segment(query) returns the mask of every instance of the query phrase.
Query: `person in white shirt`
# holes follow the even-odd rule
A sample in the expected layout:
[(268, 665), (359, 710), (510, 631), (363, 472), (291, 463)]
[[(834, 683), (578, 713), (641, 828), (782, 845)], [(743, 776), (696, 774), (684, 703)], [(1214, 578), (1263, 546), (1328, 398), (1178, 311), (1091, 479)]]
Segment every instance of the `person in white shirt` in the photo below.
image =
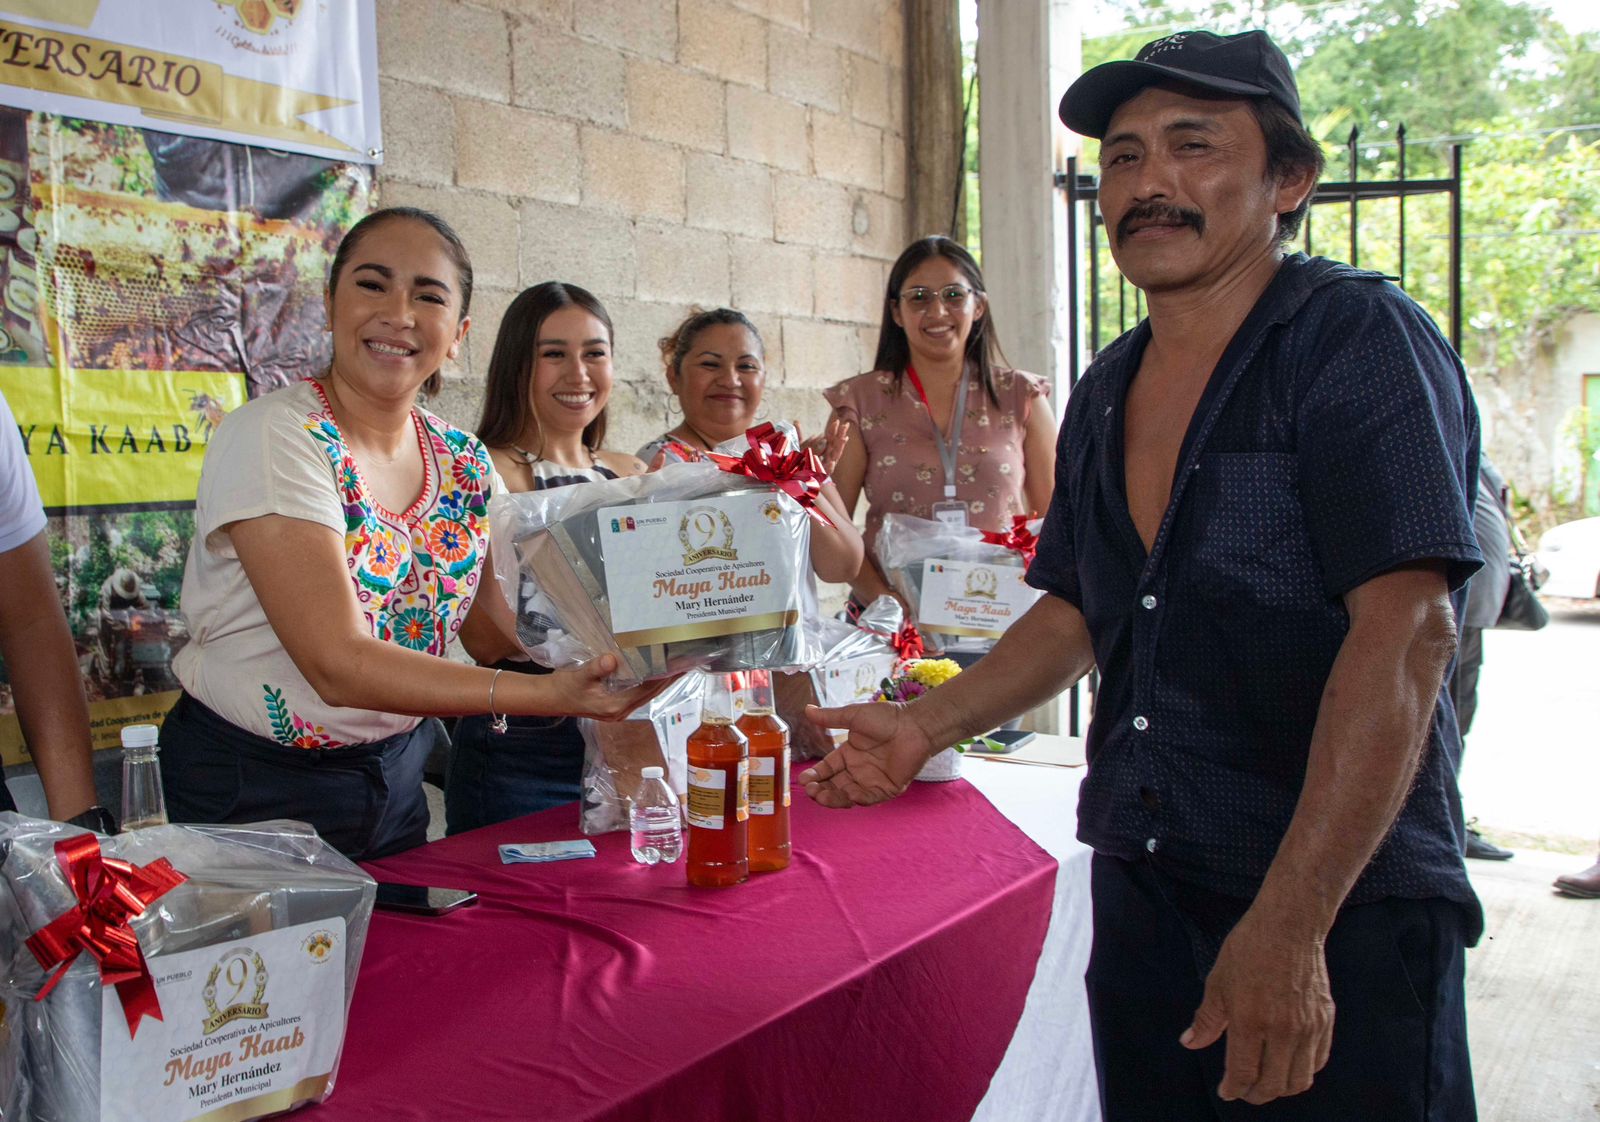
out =
[[(51, 817), (107, 832), (116, 830), (108, 813), (97, 805), (92, 772), (88, 709), (73, 640), (55, 584), (41, 499), (10, 406), (0, 394), (0, 657), (4, 660), (23, 737), (40, 775)], [(0, 811), (16, 809), (8, 789), (0, 781)]]

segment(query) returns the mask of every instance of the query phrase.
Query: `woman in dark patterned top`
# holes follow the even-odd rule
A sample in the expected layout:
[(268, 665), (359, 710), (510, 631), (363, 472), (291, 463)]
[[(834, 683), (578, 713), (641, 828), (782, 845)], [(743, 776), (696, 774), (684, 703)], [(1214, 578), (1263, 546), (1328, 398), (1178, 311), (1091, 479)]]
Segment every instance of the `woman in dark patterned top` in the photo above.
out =
[[(604, 307), (591, 293), (577, 286), (551, 281), (526, 289), (511, 303), (502, 320), (489, 366), (484, 408), (477, 430), (509, 492), (523, 492), (643, 473), (646, 466), (633, 456), (601, 449), (606, 429), (606, 408), (612, 385), (612, 324)], [(473, 716), (456, 723), (446, 795), (447, 830), (452, 834), (577, 800), (580, 792), (584, 745), (574, 719), (563, 717), (512, 718), (505, 733), (492, 732), (488, 717)], [(473, 656), (502, 669), (531, 674), (546, 672), (498, 633), (470, 645)]]

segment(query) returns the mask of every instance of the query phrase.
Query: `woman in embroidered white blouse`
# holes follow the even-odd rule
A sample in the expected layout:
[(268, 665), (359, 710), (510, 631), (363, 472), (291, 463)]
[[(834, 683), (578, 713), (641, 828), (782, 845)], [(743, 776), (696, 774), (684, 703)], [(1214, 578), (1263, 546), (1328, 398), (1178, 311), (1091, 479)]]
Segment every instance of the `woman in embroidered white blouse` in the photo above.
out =
[(174, 821), (217, 822), (289, 817), (310, 821), (329, 842), (352, 857), (373, 858), (422, 843), (429, 817), (421, 787), (423, 764), (444, 733), (432, 716), (472, 713), (621, 717), (656, 687), (611, 693), (603, 681), (615, 668), (609, 655), (584, 668), (541, 676), (509, 675), (444, 659), (447, 641), (471, 619), (462, 641), (511, 628), (509, 609), (492, 581), (480, 585), (488, 548), (487, 504), (495, 476), (482, 442), (417, 406), (418, 391), (436, 384), (441, 363), (456, 356), (468, 329), (472, 274), (469, 257), (453, 229), (428, 212), (395, 207), (372, 214), (351, 228), (335, 254), (326, 298), (334, 359), (325, 374), (253, 400), (224, 419), (206, 452), (181, 603), (193, 637), (173, 663), (184, 690), (162, 728), (161, 758), (169, 810)]

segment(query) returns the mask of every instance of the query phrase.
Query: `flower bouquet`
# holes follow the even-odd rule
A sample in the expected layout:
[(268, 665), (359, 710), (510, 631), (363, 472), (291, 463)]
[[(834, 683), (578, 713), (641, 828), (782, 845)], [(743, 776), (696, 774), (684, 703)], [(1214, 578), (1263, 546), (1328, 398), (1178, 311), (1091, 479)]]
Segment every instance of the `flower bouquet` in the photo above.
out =
[[(883, 680), (875, 700), (902, 703), (914, 700), (959, 674), (962, 668), (955, 660), (944, 658), (921, 658), (908, 661), (899, 673)], [(958, 778), (961, 770), (961, 754), (977, 745), (996, 751), (1000, 746), (986, 737), (975, 737), (963, 740), (935, 754), (924, 766), (915, 778), (923, 781), (942, 782)]]

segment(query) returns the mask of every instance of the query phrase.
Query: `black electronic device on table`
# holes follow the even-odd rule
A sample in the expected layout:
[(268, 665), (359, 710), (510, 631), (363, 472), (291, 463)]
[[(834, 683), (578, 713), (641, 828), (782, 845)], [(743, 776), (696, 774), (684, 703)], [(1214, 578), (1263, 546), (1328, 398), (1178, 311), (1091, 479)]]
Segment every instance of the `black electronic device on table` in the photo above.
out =
[[(996, 729), (972, 745), (969, 751), (992, 754), (1010, 754), (1033, 740), (1036, 736), (1036, 732), (1017, 729)], [(992, 743), (995, 747), (984, 743), (984, 739)]]
[(422, 915), (440, 915), (478, 902), (477, 894), (466, 890), (380, 882), (377, 886), (376, 907), (380, 909)]

